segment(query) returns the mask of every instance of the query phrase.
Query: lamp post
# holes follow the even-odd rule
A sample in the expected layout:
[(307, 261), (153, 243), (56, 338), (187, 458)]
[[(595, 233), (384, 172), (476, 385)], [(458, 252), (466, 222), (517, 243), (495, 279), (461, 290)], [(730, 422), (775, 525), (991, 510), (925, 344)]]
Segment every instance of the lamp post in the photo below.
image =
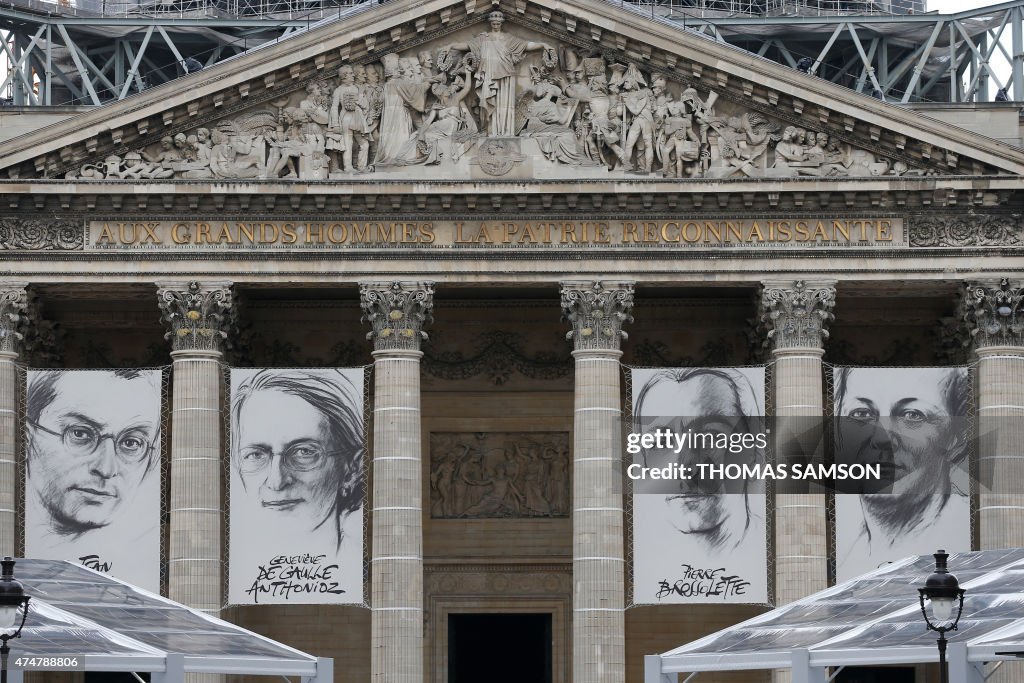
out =
[[(940, 683), (948, 683), (948, 672), (946, 660), (946, 633), (956, 629), (962, 613), (965, 590), (960, 587), (956, 577), (949, 573), (947, 567), (948, 553), (941, 549), (935, 555), (935, 572), (929, 576), (923, 587), (919, 588), (921, 610), (926, 622), (928, 630), (933, 630), (939, 633), (938, 644), (940, 659)], [(955, 605), (957, 609), (956, 617), (951, 619)]]
[[(0, 575), (0, 683), (7, 683), (8, 658), (10, 650), (7, 642), (11, 639), (20, 637), (27, 616), (29, 596), (25, 595), (22, 584), (15, 579), (13, 573), (15, 562), (11, 557), (5, 557), (0, 563), (1, 570)], [(21, 616), (20, 623), (17, 621), (19, 608), (21, 608)]]

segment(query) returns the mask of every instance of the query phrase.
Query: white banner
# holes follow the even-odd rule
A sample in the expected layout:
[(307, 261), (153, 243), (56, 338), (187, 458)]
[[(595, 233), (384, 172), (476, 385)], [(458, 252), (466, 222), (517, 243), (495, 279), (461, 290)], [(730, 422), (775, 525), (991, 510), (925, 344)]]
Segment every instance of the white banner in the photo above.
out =
[[(694, 480), (672, 481), (658, 493), (636, 493), (633, 497), (633, 600), (635, 604), (768, 603), (766, 531), (766, 497), (756, 482), (698, 483)], [(763, 430), (765, 369), (758, 368), (672, 368), (632, 370), (633, 431), (652, 434), (666, 429), (680, 436), (689, 433), (738, 435)], [(639, 454), (626, 456), (633, 462), (652, 468), (668, 468), (671, 464), (690, 471), (697, 463), (764, 463), (764, 449), (748, 448), (734, 454), (727, 448), (704, 449), (678, 445), (661, 448), (644, 447)], [(634, 492), (642, 490), (634, 480)]]
[(26, 419), (26, 446), (27, 458), (25, 536), (27, 558), (71, 560), (154, 592), (160, 591), (160, 459), (162, 379), (160, 370), (30, 370), (27, 374)]
[(837, 580), (846, 581), (889, 562), (909, 556), (934, 553), (939, 548), (956, 553), (971, 550), (969, 480), (970, 429), (966, 418), (971, 395), (966, 367), (876, 368), (833, 368), (836, 459), (878, 463), (890, 468), (895, 482), (887, 492), (836, 495)]
[(363, 508), (365, 439), (363, 424), (363, 369), (231, 369), (231, 436), (229, 602), (233, 604), (361, 604), (363, 600)]

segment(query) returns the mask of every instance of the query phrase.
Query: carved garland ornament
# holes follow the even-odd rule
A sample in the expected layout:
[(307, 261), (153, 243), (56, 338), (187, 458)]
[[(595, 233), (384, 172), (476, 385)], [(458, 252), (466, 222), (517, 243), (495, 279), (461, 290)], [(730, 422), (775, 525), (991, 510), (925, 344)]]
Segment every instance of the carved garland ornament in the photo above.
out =
[(1024, 345), (1024, 311), (1021, 306), (1024, 301), (1024, 292), (1019, 283), (1012, 284), (1004, 277), (997, 286), (977, 283), (967, 283), (963, 304), (963, 318), (977, 347), (1005, 345), (1019, 346)]
[(766, 344), (773, 350), (788, 348), (821, 348), (829, 336), (827, 327), (835, 317), (832, 312), (836, 299), (835, 288), (830, 286), (807, 286), (804, 281), (796, 281), (792, 287), (765, 287), (762, 293), (762, 310), (761, 321), (767, 329)]
[(573, 341), (575, 350), (619, 350), (621, 340), (627, 339), (628, 335), (622, 328), (624, 324), (634, 322), (631, 313), (634, 303), (634, 287), (632, 282), (610, 283), (606, 286), (599, 282), (587, 283), (563, 283), (561, 293), (561, 303), (563, 319), (571, 323), (573, 329), (566, 334), (566, 339)]
[(227, 337), (227, 329), (231, 323), (232, 295), (230, 286), (205, 287), (192, 280), (184, 289), (165, 287), (158, 290), (158, 304), (162, 314), (161, 319), (170, 329), (164, 337), (172, 341), (172, 350), (203, 350), (220, 352)]
[(0, 218), (0, 250), (78, 250), (84, 248), (84, 230), (82, 226), (69, 221), (61, 220), (28, 219), (17, 218)]
[(502, 331), (493, 331), (479, 336), (477, 348), (469, 354), (457, 350), (426, 352), (423, 359), (423, 369), (426, 374), (446, 380), (462, 380), (484, 374), (496, 385), (504, 385), (515, 372), (531, 379), (554, 380), (569, 376), (572, 372), (572, 361), (568, 356), (547, 352), (541, 352), (531, 356), (524, 352), (521, 336), (515, 333)]
[(373, 341), (375, 350), (419, 350), (420, 343), (430, 338), (423, 328), (432, 323), (433, 295), (433, 282), (394, 282), (390, 283), (361, 283), (361, 307), (363, 312), (362, 321), (371, 325), (372, 329), (367, 335), (367, 339)]
[(960, 247), (983, 246), (1014, 246), (1024, 243), (1024, 230), (1019, 213), (1010, 215), (968, 215), (946, 216), (926, 216), (916, 217), (909, 221), (909, 242), (912, 247)]

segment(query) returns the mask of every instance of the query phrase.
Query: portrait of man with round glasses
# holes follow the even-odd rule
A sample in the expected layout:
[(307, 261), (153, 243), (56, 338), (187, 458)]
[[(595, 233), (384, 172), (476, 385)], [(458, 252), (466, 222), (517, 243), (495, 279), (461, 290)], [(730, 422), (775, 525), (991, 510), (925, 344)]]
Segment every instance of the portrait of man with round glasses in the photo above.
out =
[(110, 371), (74, 370), (41, 370), (28, 372), (26, 403), (26, 552), (27, 556), (76, 561), (148, 588), (159, 589), (160, 442), (161, 371), (123, 369)]
[[(231, 375), (231, 500), (229, 592), (235, 603), (362, 602), (362, 525), (364, 436), (361, 369), (233, 369)], [(302, 578), (291, 591), (269, 585), (282, 574)], [(284, 557), (295, 562), (275, 562)]]

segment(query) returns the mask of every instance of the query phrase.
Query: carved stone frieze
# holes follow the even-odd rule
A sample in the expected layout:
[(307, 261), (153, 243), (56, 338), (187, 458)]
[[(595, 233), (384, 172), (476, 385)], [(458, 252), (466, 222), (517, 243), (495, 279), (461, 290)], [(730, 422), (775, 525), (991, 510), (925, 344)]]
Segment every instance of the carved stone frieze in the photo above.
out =
[(21, 353), (27, 321), (26, 312), (28, 306), (28, 297), (25, 283), (0, 283), (0, 352), (5, 352), (17, 354)]
[(136, 180), (183, 179), (291, 179), (307, 181), (334, 179), (439, 177), (457, 179), (515, 178), (608, 179), (655, 175), (666, 178), (825, 178), (923, 175), (927, 172), (841, 140), (841, 128), (830, 132), (792, 125), (747, 105), (727, 89), (741, 87), (723, 82), (700, 88), (662, 72), (619, 61), (617, 54), (553, 41), (495, 11), (486, 16), (486, 24), (462, 28), (423, 46), (383, 54), (378, 61), (342, 64), (338, 70), (246, 111), (204, 121), (139, 148), (89, 161), (66, 174), (68, 178)]
[(170, 328), (165, 337), (171, 341), (173, 350), (201, 350), (221, 352), (231, 324), (232, 303), (232, 291), (229, 282), (210, 285), (192, 281), (186, 284), (169, 284), (160, 286), (158, 290), (158, 301), (162, 321)]
[(471, 565), (456, 567), (427, 567), (424, 573), (424, 591), (427, 596), (443, 596), (452, 594), (490, 596), (496, 595), (543, 596), (569, 596), (572, 588), (572, 578), (568, 566), (555, 566), (543, 569), (534, 567), (513, 567), (503, 564), (495, 566), (486, 565), (480, 566)]
[(567, 517), (569, 513), (570, 487), (569, 434), (565, 432), (505, 432), (501, 433), (432, 433), (430, 437), (430, 464), (431, 516), (435, 518), (504, 518)]
[(907, 221), (910, 246), (915, 247), (962, 247), (985, 246), (1017, 246), (1024, 243), (1024, 226), (1020, 214), (1004, 215), (959, 214), (954, 216), (916, 216)]
[(463, 380), (484, 374), (495, 385), (504, 385), (515, 372), (530, 379), (553, 380), (568, 377), (573, 369), (572, 360), (568, 354), (558, 354), (551, 352), (541, 352), (531, 355), (524, 351), (521, 335), (503, 331), (493, 331), (478, 335), (472, 342), (474, 348), (470, 351), (438, 349), (441, 344), (435, 339), (434, 349), (425, 353), (422, 363), (424, 372), (431, 376), (448, 380)]
[(624, 324), (634, 322), (631, 313), (634, 303), (634, 287), (632, 282), (562, 282), (561, 303), (563, 318), (572, 325), (572, 330), (565, 337), (574, 342), (574, 350), (619, 350), (621, 340), (627, 339), (628, 335), (622, 328)]
[(967, 283), (965, 287), (966, 292), (962, 301), (963, 318), (966, 323), (975, 347), (994, 346), (1024, 346), (1024, 290), (1019, 281), (1012, 282), (1005, 277), (997, 283)]
[(364, 283), (360, 284), (362, 321), (371, 325), (371, 331), (365, 336), (374, 343), (374, 350), (419, 350), (421, 343), (429, 338), (424, 330), (433, 320), (433, 282), (398, 282), (387, 283)]
[(836, 292), (834, 286), (824, 285), (809, 285), (803, 281), (797, 281), (790, 285), (766, 284), (762, 290), (761, 307), (761, 321), (765, 331), (765, 345), (774, 350), (789, 348), (821, 348), (829, 336), (828, 326), (834, 318), (832, 311), (836, 301)]
[(7, 218), (0, 218), (0, 250), (83, 250), (85, 233), (83, 225), (61, 219)]

